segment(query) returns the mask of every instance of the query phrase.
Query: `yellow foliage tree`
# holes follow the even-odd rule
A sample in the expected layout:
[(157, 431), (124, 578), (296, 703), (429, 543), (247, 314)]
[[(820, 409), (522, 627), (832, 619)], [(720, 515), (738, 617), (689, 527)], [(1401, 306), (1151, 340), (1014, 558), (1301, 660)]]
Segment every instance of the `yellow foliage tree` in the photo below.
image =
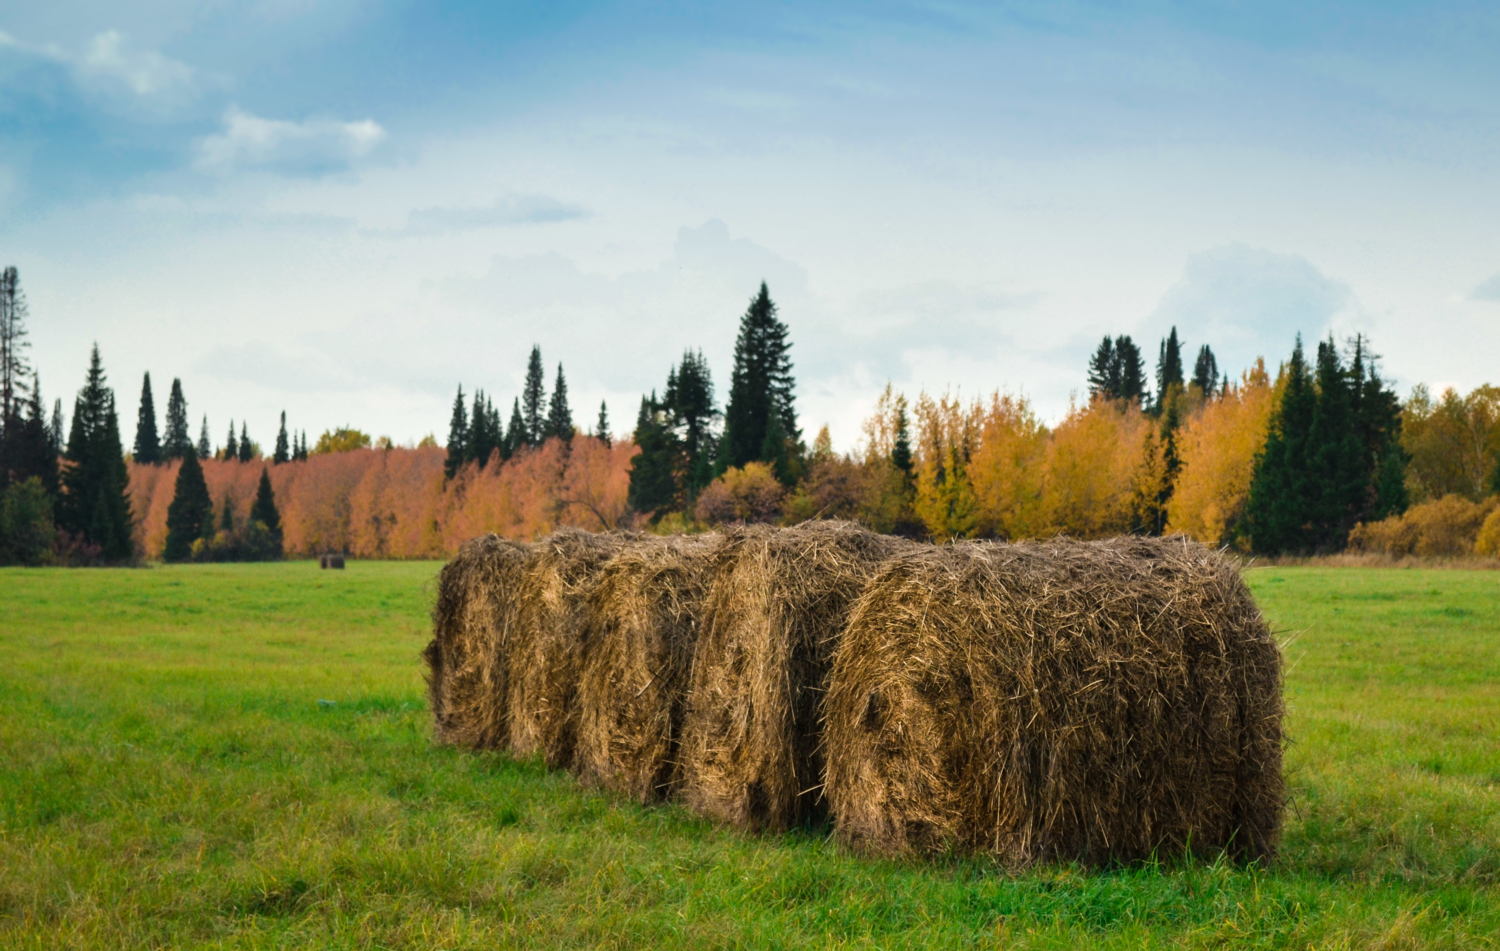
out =
[(978, 524), (976, 501), (967, 471), (977, 439), (978, 403), (965, 408), (957, 398), (946, 394), (937, 401), (924, 392), (919, 397), (915, 407), (918, 435), (914, 461), (916, 470), (914, 512), (935, 540), (972, 537)]
[(1241, 381), (1226, 394), (1210, 402), (1188, 420), (1176, 436), (1180, 467), (1174, 491), (1167, 507), (1167, 531), (1186, 534), (1213, 547), (1225, 543), (1244, 509), (1257, 456), (1266, 442), (1271, 415), (1276, 402), (1276, 388), (1269, 379), (1263, 360), (1242, 375)]
[(1049, 531), (1082, 538), (1100, 538), (1130, 530), (1132, 490), (1145, 455), (1146, 439), (1152, 425), (1135, 403), (1097, 399), (1082, 407), (1074, 405), (1052, 434), (1043, 463), (1042, 517)]
[(1042, 510), (1043, 462), (1046, 456), (1048, 433), (1025, 398), (996, 392), (978, 418), (978, 444), (969, 463), (967, 475), (974, 493), (977, 533), (1011, 539), (1035, 536), (1045, 528)]

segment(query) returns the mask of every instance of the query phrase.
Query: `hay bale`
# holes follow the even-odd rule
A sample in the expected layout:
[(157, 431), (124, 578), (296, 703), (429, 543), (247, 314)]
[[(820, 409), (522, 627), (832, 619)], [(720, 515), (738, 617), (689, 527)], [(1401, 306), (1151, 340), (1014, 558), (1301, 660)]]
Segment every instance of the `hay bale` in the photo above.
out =
[(542, 755), (549, 768), (565, 768), (572, 764), (578, 718), (576, 695), (586, 648), (588, 597), (603, 565), (634, 537), (619, 533), (597, 534), (574, 528), (565, 528), (532, 545), (532, 556), (521, 571), (517, 593), (516, 634), (508, 643), (509, 690), (506, 698), (510, 750), (518, 756)]
[(812, 522), (790, 529), (746, 528), (730, 532), (721, 550), (705, 629), (697, 647), (682, 742), (683, 796), (698, 813), (744, 828), (777, 830), (817, 818), (825, 812), (821, 795), (820, 708), (831, 656), (855, 598), (882, 561), (913, 543), (875, 534), (849, 522)]
[(590, 597), (588, 648), (579, 690), (579, 723), (575, 769), (581, 777), (646, 804), (670, 797), (679, 778), (677, 754), (693, 658), (722, 535), (651, 538), (623, 549), (604, 566)]
[(428, 693), (438, 741), (487, 750), (506, 746), (508, 738), (505, 703), (508, 681), (505, 651), (514, 630), (515, 601), (521, 570), (529, 556), (528, 547), (494, 535), (487, 535), (469, 541), (441, 571), (433, 617), (434, 637), (422, 654), (428, 666)]
[(867, 587), (853, 613), (834, 662), (826, 708), (827, 790), (839, 836), (848, 844), (877, 853), (971, 851), (992, 853), (1013, 864), (1055, 859), (1102, 862), (1222, 848), (1247, 859), (1272, 855), (1278, 841), (1282, 806), (1280, 653), (1234, 565), (1218, 554), (1179, 538), (1018, 544), (967, 543), (906, 553), (892, 560)]

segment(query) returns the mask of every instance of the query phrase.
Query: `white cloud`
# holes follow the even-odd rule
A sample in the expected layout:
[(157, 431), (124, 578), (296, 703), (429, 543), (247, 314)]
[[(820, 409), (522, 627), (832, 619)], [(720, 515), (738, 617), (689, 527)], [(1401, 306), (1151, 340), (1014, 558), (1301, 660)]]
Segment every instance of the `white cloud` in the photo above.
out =
[(438, 207), (414, 210), (409, 213), (405, 232), (413, 234), (446, 234), (495, 227), (558, 222), (586, 218), (589, 212), (581, 206), (538, 195), (525, 195), (497, 201), (485, 206), (463, 207)]
[(316, 119), (299, 122), (258, 117), (232, 107), (224, 114), (224, 133), (203, 138), (198, 143), (197, 166), (203, 170), (225, 171), (238, 167), (259, 167), (296, 172), (318, 172), (346, 166), (349, 162), (367, 155), (388, 137), (386, 131), (371, 119), (349, 122)]
[(1474, 300), (1500, 302), (1500, 273), (1497, 273), (1477, 286), (1470, 295)]
[(84, 79), (122, 84), (136, 95), (142, 97), (176, 95), (191, 88), (195, 80), (195, 72), (192, 67), (164, 56), (158, 52), (133, 48), (125, 36), (113, 29), (94, 36), (83, 54), (73, 60), (74, 67)]

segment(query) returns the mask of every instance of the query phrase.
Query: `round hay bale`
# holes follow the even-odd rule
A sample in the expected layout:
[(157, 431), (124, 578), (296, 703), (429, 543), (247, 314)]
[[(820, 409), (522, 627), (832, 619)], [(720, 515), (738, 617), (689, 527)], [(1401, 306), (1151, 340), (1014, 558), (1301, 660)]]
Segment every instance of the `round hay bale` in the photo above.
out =
[(578, 719), (577, 690), (586, 648), (588, 597), (603, 565), (633, 538), (621, 533), (597, 534), (574, 528), (564, 528), (533, 544), (533, 555), (523, 567), (518, 585), (516, 613), (517, 634), (508, 643), (509, 688), (507, 698), (510, 750), (519, 757), (541, 754), (549, 768), (565, 768), (572, 764)]
[(698, 643), (681, 748), (682, 792), (689, 805), (701, 814), (744, 828), (777, 830), (818, 818), (827, 811), (822, 803), (821, 704), (831, 657), (855, 598), (882, 562), (913, 543), (871, 532), (851, 522), (818, 521), (787, 529), (752, 527), (731, 531), (721, 549), (705, 630)]
[(966, 543), (911, 552), (894, 559), (865, 587), (833, 663), (826, 709), (827, 793), (841, 840), (875, 853), (988, 852), (1016, 866), (1040, 860), (1121, 861), (1224, 849), (1241, 858), (1269, 857), (1277, 846), (1283, 802), (1280, 651), (1234, 564), (1200, 545), (1178, 537), (1163, 539), (1122, 538), (1099, 542)]
[(529, 556), (529, 547), (494, 535), (486, 535), (467, 542), (440, 573), (437, 598), (433, 611), (434, 637), (422, 654), (428, 668), (426, 683), (438, 741), (485, 750), (504, 747), (508, 740), (506, 717), (507, 666), (505, 660), (508, 642), (514, 632), (515, 602), (521, 570)]
[(590, 597), (588, 648), (579, 690), (579, 723), (575, 769), (585, 781), (594, 782), (645, 804), (670, 798), (679, 777), (677, 754), (695, 646), (703, 617), (721, 535), (651, 538), (623, 549), (605, 564)]

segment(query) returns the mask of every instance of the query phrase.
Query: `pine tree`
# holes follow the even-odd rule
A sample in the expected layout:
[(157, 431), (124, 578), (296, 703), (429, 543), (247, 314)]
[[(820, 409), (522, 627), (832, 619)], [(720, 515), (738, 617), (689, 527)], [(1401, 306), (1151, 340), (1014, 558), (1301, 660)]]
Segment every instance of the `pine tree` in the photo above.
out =
[(154, 401), (149, 372), (144, 377), (138, 414), (138, 419), (134, 449), (134, 458), (136, 462), (144, 464), (158, 464), (161, 460), (161, 448), (155, 416)]
[[(776, 317), (777, 308), (769, 296), (766, 284), (762, 282), (758, 294), (752, 298), (742, 319), (737, 340), (719, 464), (720, 471), (729, 466), (741, 467), (751, 461), (773, 461), (763, 457), (769, 446), (766, 436), (772, 414), (776, 415), (783, 435), (782, 443), (796, 445), (800, 439), (794, 407), (794, 382), (787, 338), (788, 327)], [(769, 448), (778, 458), (789, 454), (786, 449)]]
[(1350, 374), (1354, 388), (1353, 393), (1358, 434), (1365, 451), (1365, 467), (1373, 474), (1358, 521), (1376, 521), (1406, 511), (1409, 500), (1405, 482), (1406, 467), (1411, 459), (1401, 443), (1401, 403), (1394, 390), (1387, 387), (1379, 375), (1376, 355), (1368, 353), (1363, 335), (1355, 337)]
[(447, 442), (447, 453), (444, 469), (446, 479), (452, 479), (467, 459), (469, 436), (469, 424), (461, 383), (457, 391), (450, 422), (450, 431)]
[(513, 404), (513, 412), (504, 439), (509, 455), (517, 452), (527, 444), (527, 432), (526, 427), (520, 406), (520, 401), (518, 397)]
[(525, 425), (526, 443), (530, 445), (540, 445), (546, 434), (544, 375), (542, 360), (539, 346), (534, 345), (529, 359), (526, 383), (522, 398)]
[(913, 454), (911, 445), (909, 421), (904, 396), (898, 396), (895, 429), (891, 454), (891, 462), (903, 475), (904, 479), (909, 483), (913, 476)]
[(18, 270), (14, 267), (6, 267), (0, 274), (0, 439), (9, 438), (13, 428), (21, 424), (25, 395), (25, 377), (31, 371), (24, 355), (29, 346), (25, 322), (28, 312), (26, 298), (19, 285)]
[(50, 497), (57, 495), (59, 488), (58, 454), (54, 447), (47, 423), (38, 375), (34, 371), (28, 397), (17, 410), (18, 414), (0, 448), (0, 488), (25, 482), (35, 477), (41, 489)]
[(484, 392), (476, 389), (473, 402), (472, 419), (469, 429), (467, 450), (466, 455), (468, 460), (478, 462), (480, 469), (484, 468), (499, 445), (501, 438), (497, 430), (491, 428), (492, 415), (489, 402)]
[(1206, 343), (1200, 347), (1195, 363), (1192, 385), (1198, 388), (1199, 393), (1211, 399), (1215, 394), (1219, 373), (1216, 359), (1210, 347)]
[(263, 557), (278, 559), (283, 555), (283, 534), (278, 509), (275, 502), (274, 494), (267, 470), (263, 467), (256, 494), (249, 516), (252, 529), (257, 523), (264, 528), (271, 543), (269, 550), (261, 553)]
[(681, 448), (666, 412), (653, 391), (650, 397), (643, 397), (633, 438), (640, 451), (632, 458), (627, 502), (635, 511), (655, 516), (665, 513), (678, 503), (678, 475), (681, 470)]
[(199, 460), (207, 460), (214, 455), (213, 448), (210, 437), (206, 413), (202, 420), (198, 442), (195, 448), (190, 447), (189, 451), (183, 456), (196, 454)]
[(170, 392), (165, 421), (165, 430), (161, 448), (161, 454), (164, 462), (183, 458), (194, 451), (192, 440), (190, 435), (186, 403), (180, 380), (174, 377)]
[(237, 458), (239, 454), (239, 445), (233, 421), (231, 418), (229, 425), (226, 441), (224, 445), (222, 457), (225, 460), (231, 461)]
[(717, 443), (713, 425), (719, 414), (715, 406), (711, 370), (701, 352), (685, 351), (680, 365), (670, 371), (663, 403), (683, 455), (683, 467), (679, 477), (680, 491), (684, 504), (688, 504), (713, 478), (713, 464)]
[(1160, 417), (1170, 398), (1170, 389), (1174, 386), (1181, 388), (1184, 383), (1184, 377), (1181, 347), (1175, 326), (1173, 326), (1168, 337), (1161, 342), (1156, 373), (1156, 383), (1155, 398), (1152, 408), (1154, 414)]
[(1122, 335), (1116, 338), (1115, 347), (1116, 359), (1119, 365), (1119, 389), (1118, 398), (1128, 401), (1132, 400), (1144, 405), (1146, 398), (1145, 362), (1140, 349), (1129, 335)]
[(219, 530), (227, 535), (231, 535), (237, 530), (233, 511), (233, 501), (230, 492), (225, 493), (219, 521)]
[(1121, 386), (1121, 365), (1112, 338), (1105, 334), (1089, 363), (1088, 382), (1091, 396), (1112, 400), (1120, 398)]
[(238, 455), (239, 462), (247, 463), (253, 460), (254, 447), (248, 435), (247, 425), (242, 421)]
[(574, 427), (567, 395), (567, 388), (562, 365), (559, 361), (553, 392), (550, 399), (548, 417), (546, 423), (546, 435), (556, 437), (570, 444), (574, 434)]
[(1311, 527), (1314, 522), (1317, 488), (1310, 471), (1310, 441), (1317, 400), (1314, 384), (1306, 363), (1299, 334), (1290, 362), (1284, 368), (1285, 380), (1281, 400), (1273, 413), (1266, 444), (1257, 461), (1246, 504), (1245, 529), (1255, 550), (1263, 553), (1300, 552), (1311, 551), (1315, 542)]
[(602, 400), (601, 401), (595, 429), (595, 436), (602, 441), (607, 448), (612, 445), (609, 424), (608, 414), (606, 402)]
[(1331, 337), (1319, 343), (1316, 367), (1317, 400), (1309, 440), (1311, 450), (1309, 460), (1316, 487), (1313, 512), (1311, 548), (1317, 551), (1334, 551), (1343, 549), (1350, 531), (1364, 510), (1372, 477), (1356, 417), (1353, 380), (1342, 364), (1336, 345)]
[(58, 524), (76, 538), (98, 547), (101, 557), (108, 561), (127, 561), (133, 556), (127, 467), (124, 461), (113, 390), (108, 389), (97, 344), (92, 349), (86, 385), (76, 399), (72, 425), (65, 457), (70, 464), (62, 479), (63, 493), (58, 509)]
[(189, 453), (183, 459), (176, 478), (173, 498), (167, 513), (167, 535), (162, 558), (167, 562), (186, 561), (192, 556), (192, 546), (195, 541), (211, 537), (213, 532), (213, 511), (212, 502), (201, 465), (195, 453)]
[(280, 417), (280, 426), (276, 440), (272, 463), (278, 465), (288, 462), (291, 457), (286, 422), (286, 412), (282, 411)]
[(59, 397), (54, 404), (49, 431), (53, 450), (56, 455), (61, 455), (64, 448), (64, 422), (62, 406), (62, 402)]

